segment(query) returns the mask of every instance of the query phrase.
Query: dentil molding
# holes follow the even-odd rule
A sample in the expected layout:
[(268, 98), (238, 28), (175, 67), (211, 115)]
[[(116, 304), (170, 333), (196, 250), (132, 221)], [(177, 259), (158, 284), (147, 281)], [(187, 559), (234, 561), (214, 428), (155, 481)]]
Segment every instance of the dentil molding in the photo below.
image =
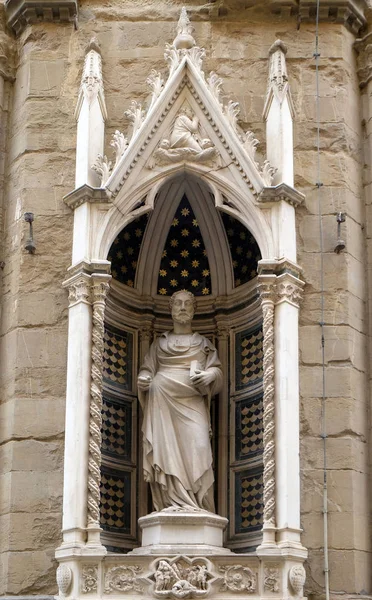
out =
[(5, 0), (5, 10), (8, 26), (13, 30), (15, 34), (19, 34), (28, 24), (36, 23), (40, 21), (59, 22), (67, 22), (72, 21), (77, 17), (78, 11), (78, 5), (77, 0)]

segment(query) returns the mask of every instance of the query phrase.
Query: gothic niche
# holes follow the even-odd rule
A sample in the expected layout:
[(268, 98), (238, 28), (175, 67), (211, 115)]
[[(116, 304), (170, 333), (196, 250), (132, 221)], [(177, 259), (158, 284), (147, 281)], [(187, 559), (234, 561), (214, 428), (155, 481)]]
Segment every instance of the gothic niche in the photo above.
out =
[[(150, 495), (142, 476), (141, 415), (137, 398), (136, 379), (139, 367), (154, 337), (171, 328), (169, 299), (175, 291), (186, 289), (195, 295), (198, 304), (192, 328), (205, 336), (217, 347), (223, 370), (225, 383), (221, 392), (211, 402), (216, 512), (230, 520), (225, 545), (238, 552), (251, 552), (260, 544), (263, 512), (263, 479), (262, 404), (263, 388), (262, 313), (257, 291), (257, 263), (261, 256), (259, 248), (249, 229), (230, 212), (217, 211), (214, 199), (206, 185), (195, 177), (183, 176), (166, 183), (157, 195), (153, 210), (138, 215), (116, 235), (109, 252), (113, 279), (106, 307), (104, 347), (101, 503), (102, 540), (109, 551), (123, 553), (139, 545), (137, 519), (153, 510)], [(159, 564), (153, 578), (155, 591), (157, 596), (174, 597), (186, 593), (190, 597), (205, 595), (208, 588), (208, 571), (205, 564), (181, 565), (163, 565)], [(172, 573), (171, 581), (166, 578)]]

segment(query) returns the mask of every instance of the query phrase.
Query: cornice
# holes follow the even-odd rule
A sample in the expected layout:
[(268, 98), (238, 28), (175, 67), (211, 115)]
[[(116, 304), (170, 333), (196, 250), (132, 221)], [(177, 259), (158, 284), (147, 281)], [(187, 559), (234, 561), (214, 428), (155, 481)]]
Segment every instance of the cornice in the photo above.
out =
[(78, 11), (78, 5), (77, 0), (5, 0), (5, 12), (8, 25), (17, 36), (28, 24), (36, 23), (41, 21), (54, 22), (67, 22), (72, 21), (77, 17)]
[(93, 203), (109, 203), (109, 198), (105, 189), (99, 188), (93, 188), (88, 185), (83, 185), (66, 195), (63, 199), (64, 203), (70, 208), (74, 210), (75, 209), (86, 202)]
[(285, 183), (278, 184), (280, 185), (269, 187), (265, 187), (259, 195), (257, 199), (259, 203), (264, 204), (273, 203), (278, 202), (283, 200), (296, 207), (300, 205), (304, 202), (305, 196), (300, 192)]
[[(367, 8), (367, 4), (366, 0), (320, 0), (320, 22), (337, 23), (341, 23), (348, 29), (356, 34), (366, 25), (366, 19), (363, 11)], [(272, 13), (284, 16), (297, 16), (299, 22), (314, 22), (316, 17), (317, 4), (317, 0), (271, 0), (271, 9)]]

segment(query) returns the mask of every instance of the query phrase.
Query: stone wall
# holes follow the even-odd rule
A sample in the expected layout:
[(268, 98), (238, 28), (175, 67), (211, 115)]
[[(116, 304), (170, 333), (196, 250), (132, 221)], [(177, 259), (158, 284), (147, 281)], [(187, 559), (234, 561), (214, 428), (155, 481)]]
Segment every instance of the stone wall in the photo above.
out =
[[(56, 593), (54, 551), (60, 541), (67, 327), (67, 293), (61, 286), (71, 259), (72, 214), (61, 198), (74, 188), (76, 127), (74, 115), (86, 45), (95, 34), (101, 45), (108, 120), (106, 144), (116, 128), (124, 129), (124, 111), (133, 99), (145, 102), (148, 91), (145, 80), (151, 69), (164, 70), (164, 44), (174, 39), (175, 27), (183, 0), (111, 0), (110, 4), (95, 0), (82, 0), (77, 24), (39, 22), (26, 27), (15, 41), (9, 33), (7, 44), (17, 49), (15, 84), (8, 83), (10, 102), (6, 147), (6, 174), (2, 259), (1, 384), (1, 549), (0, 594), (51, 594)], [(332, 592), (351, 594), (371, 593), (368, 449), (369, 432), (367, 276), (363, 174), (361, 103), (353, 35), (340, 23), (323, 23), (320, 34), (321, 197), (324, 229), (325, 342), (327, 413), (327, 455), (329, 494), (330, 583)], [(228, 3), (231, 10), (219, 15), (216, 7), (191, 0), (187, 4), (198, 44), (206, 48), (205, 71), (215, 70), (224, 79), (226, 94), (240, 102), (242, 122), (263, 142), (258, 151), (264, 151), (264, 127), (262, 116), (267, 83), (268, 49), (278, 37), (288, 46), (287, 63), (296, 113), (295, 132), (295, 185), (307, 195), (305, 205), (298, 210), (299, 264), (303, 267), (306, 286), (301, 315), (301, 447), (303, 544), (309, 548), (307, 595), (320, 596), (324, 587), (322, 521), (323, 465), (321, 430), (321, 399), (322, 395), (319, 228), (316, 181), (315, 31), (313, 22), (298, 25), (296, 17), (271, 14), (264, 3)], [(34, 212), (35, 255), (23, 250), (29, 227), (22, 218), (25, 211)], [(340, 255), (333, 253), (337, 238), (336, 211), (348, 214), (341, 231), (347, 247)]]

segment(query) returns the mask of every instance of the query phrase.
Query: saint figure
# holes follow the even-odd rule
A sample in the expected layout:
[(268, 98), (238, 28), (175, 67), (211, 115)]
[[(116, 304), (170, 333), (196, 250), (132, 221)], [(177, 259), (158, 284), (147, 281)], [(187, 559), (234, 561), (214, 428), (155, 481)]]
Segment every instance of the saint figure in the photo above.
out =
[(154, 506), (157, 511), (170, 507), (202, 509), (214, 512), (212, 456), (210, 440), (210, 398), (220, 391), (222, 380), (221, 364), (214, 346), (208, 339), (198, 333), (193, 333), (191, 326), (195, 308), (195, 300), (192, 292), (180, 291), (171, 296), (170, 304), (173, 322), (173, 330), (163, 334), (152, 344), (139, 373), (138, 380), (139, 398), (144, 414), (142, 431), (143, 435), (143, 464), (145, 480), (150, 483)]
[(198, 134), (199, 130), (199, 121), (189, 108), (185, 108), (180, 113), (175, 120), (172, 133), (170, 139), (170, 148), (185, 148), (192, 149), (198, 152), (203, 151), (203, 146)]

